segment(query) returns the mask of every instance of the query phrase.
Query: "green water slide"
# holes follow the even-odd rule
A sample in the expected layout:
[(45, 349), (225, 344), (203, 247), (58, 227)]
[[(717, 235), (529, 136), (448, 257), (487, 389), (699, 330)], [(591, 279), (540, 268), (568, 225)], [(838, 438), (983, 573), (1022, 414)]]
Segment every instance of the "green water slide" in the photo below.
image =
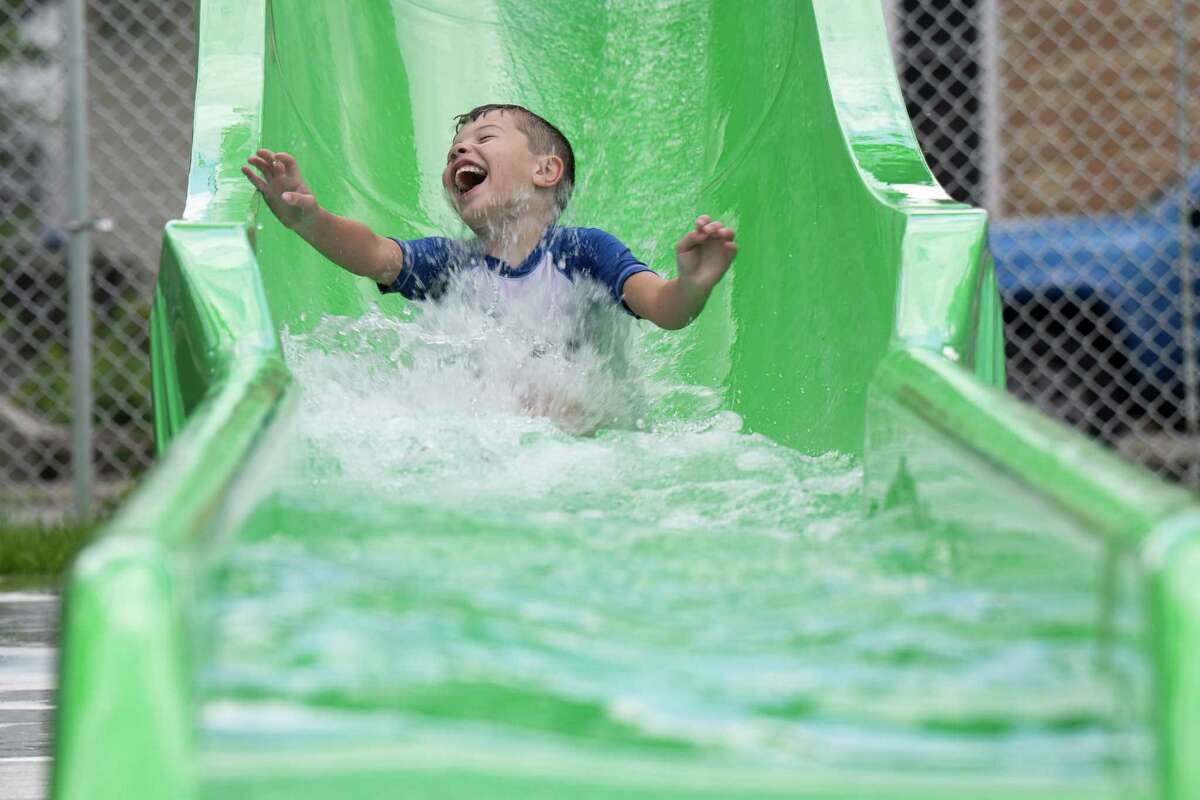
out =
[[(899, 94), (877, 0), (275, 0), (203, 0), (197, 14), (199, 49), (192, 162), (184, 215), (167, 226), (151, 322), (158, 464), (76, 563), (67, 588), (53, 790), (55, 798), (639, 797), (1200, 798), (1200, 512), (1191, 496), (1133, 468), (1004, 394), (1001, 320), (981, 211), (949, 200), (924, 165)], [(311, 446), (300, 428), (306, 400), (335, 390), (303, 376), (286, 343), (317, 334), (323, 318), (405, 317), (405, 302), (331, 266), (260, 207), (238, 168), (258, 145), (295, 153), (323, 206), (405, 238), (456, 230), (438, 182), (454, 114), (493, 100), (525, 103), (557, 123), (574, 142), (580, 165), (571, 221), (607, 228), (669, 273), (673, 242), (698, 212), (734, 223), (741, 254), (700, 320), (682, 333), (644, 335), (677, 382), (710, 389), (742, 431), (701, 434), (738, 451), (738, 470), (770, 461), (817, 472), (774, 488), (769, 505), (804, 500), (804, 531), (732, 536), (699, 513), (691, 524), (643, 514), (629, 546), (581, 535), (595, 514), (540, 528), (512, 510), (387, 506), (386, 520), (367, 519), (383, 493), (370, 471), (306, 456), (288, 488), (276, 465)], [(642, 459), (685, 439), (627, 431), (553, 446)], [(642, 479), (675, 504), (682, 479), (666, 468)], [(848, 515), (858, 520), (833, 536), (822, 523)], [(718, 447), (691, 466), (720, 471)]]

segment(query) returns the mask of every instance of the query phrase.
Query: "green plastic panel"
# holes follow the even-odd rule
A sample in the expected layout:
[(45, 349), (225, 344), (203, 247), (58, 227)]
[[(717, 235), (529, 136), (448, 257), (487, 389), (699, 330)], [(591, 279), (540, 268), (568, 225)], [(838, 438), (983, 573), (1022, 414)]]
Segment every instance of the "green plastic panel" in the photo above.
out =
[[(1155, 660), (1160, 794), (1175, 799), (1200, 794), (1195, 748), (1200, 736), (1199, 515), (1191, 496), (1159, 483), (1004, 395), (1002, 323), (982, 211), (952, 202), (936, 184), (920, 155), (898, 91), (878, 0), (682, 0), (677, 3), (586, 0), (202, 0), (198, 11), (199, 51), (192, 162), (184, 220), (168, 225), (151, 323), (159, 464), (76, 565), (67, 592), (54, 792), (58, 799), (197, 797), (230, 797), (393, 796), (400, 785), (412, 796), (577, 797), (1063, 797), (1062, 788), (1014, 782), (998, 788), (936, 776), (752, 773), (737, 765), (607, 760), (594, 754), (446, 749), (433, 742), (401, 751), (349, 749), (320, 762), (309, 753), (200, 755), (195, 741), (192, 633), (196, 563), (244, 521), (237, 492), (254, 480), (253, 459), (285, 433), (290, 381), (279, 350), (279, 331), (308, 331), (325, 315), (399, 310), (403, 301), (339, 270), (270, 218), (237, 170), (256, 145), (292, 152), (322, 205), (392, 235), (411, 237), (458, 230), (438, 183), (454, 115), (483, 102), (521, 102), (552, 119), (572, 139), (580, 174), (568, 222), (608, 228), (668, 275), (673, 243), (699, 212), (721, 217), (738, 230), (739, 258), (695, 326), (659, 340), (675, 357), (681, 377), (718, 388), (751, 429), (809, 454), (836, 450), (864, 457), (870, 503), (946, 520), (1043, 518), (1096, 544), (1120, 573), (1149, 594), (1147, 655)], [(1108, 796), (1100, 787), (1080, 785), (1077, 797)]]
[[(699, 212), (735, 222), (742, 248), (733, 273), (698, 324), (685, 335), (691, 345), (681, 364), (689, 376), (728, 387), (732, 405), (752, 428), (810, 452), (861, 452), (866, 385), (893, 338), (900, 259), (906, 257), (923, 267), (902, 307), (905, 327), (943, 326), (967, 362), (974, 362), (979, 298), (995, 291), (979, 267), (984, 214), (951, 201), (937, 188), (918, 152), (894, 84), (880, 16), (870, 4), (738, 3), (735, 24), (725, 24), (726, 3), (704, 1), (650, 11), (640, 6), (561, 0), (546, 2), (269, 4), (262, 144), (295, 154), (315, 195), (327, 207), (391, 234), (412, 238), (456, 229), (438, 182), (454, 114), (491, 100), (517, 101), (541, 110), (572, 139), (578, 158), (579, 184), (570, 214), (574, 221), (611, 230), (662, 271), (673, 272), (672, 244)], [(264, 212), (257, 238), (267, 292), (276, 321), (297, 331), (317, 322), (318, 310), (356, 314), (380, 299), (372, 284), (343, 274)], [(840, 118), (817, 39), (819, 24), (843, 83)], [(937, 226), (939, 235), (906, 253), (906, 228)], [(981, 341), (990, 357), (999, 332), (993, 317)], [(565, 29), (573, 37), (569, 47), (556, 43)]]

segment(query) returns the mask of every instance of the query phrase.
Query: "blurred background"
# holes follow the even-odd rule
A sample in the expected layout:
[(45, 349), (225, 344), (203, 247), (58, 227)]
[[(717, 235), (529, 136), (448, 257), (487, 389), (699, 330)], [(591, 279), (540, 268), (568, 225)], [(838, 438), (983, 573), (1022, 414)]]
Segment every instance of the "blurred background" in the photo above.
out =
[(900, 82), (920, 143), (936, 176), (953, 197), (989, 210), (990, 242), (1005, 310), (1008, 390), (1166, 477), (1200, 489), (1200, 406), (1197, 399), (1197, 304), (1200, 214), (1200, 104), (1194, 101), (1200, 82), (1200, 1), (1182, 0), (886, 0), (886, 8)]
[[(150, 399), (147, 319), (164, 223), (182, 212), (189, 161), (195, 49), (191, 0), (88, 0), (86, 39), (91, 210), (100, 227), (92, 232), (91, 285), (94, 498), (101, 510), (153, 461), (153, 433)], [(66, 4), (61, 0), (0, 0), (0, 451), (0, 517), (15, 522), (58, 519), (73, 512), (67, 246), (70, 225), (67, 78)]]
[[(1200, 280), (1200, 73), (1200, 0), (883, 0), (900, 82), (920, 142), (937, 177), (954, 198), (987, 208), (992, 219), (991, 244), (1004, 303), (1009, 391), (1170, 479), (1200, 490), (1200, 356), (1197, 352)], [(189, 162), (195, 47), (192, 0), (85, 0), (86, 126), (70, 114), (69, 0), (0, 0), (0, 784), (7, 799), (30, 800), (46, 796), (58, 613), (57, 574), (86, 539), (95, 519), (103, 517), (154, 460), (147, 321), (164, 223), (182, 213)], [(77, 231), (90, 230), (87, 348), (92, 360), (84, 380), (91, 391), (90, 429), (73, 410), (68, 240)], [(72, 174), (90, 177), (90, 214), (72, 214)], [(86, 127), (86, 146), (73, 153), (68, 143)], [(608, 0), (631, 5), (662, 0)]]
[[(938, 178), (955, 198), (987, 208), (993, 217), (992, 244), (1005, 307), (1009, 390), (1167, 477), (1200, 487), (1200, 409), (1196, 339), (1200, 214), (1199, 103), (1192, 102), (1200, 81), (1195, 62), (1200, 43), (1199, 0), (884, 0), (900, 82), (923, 147)], [(87, 0), (86, 31), (91, 227), (92, 477), (86, 490), (101, 514), (148, 467), (153, 456), (147, 325), (162, 225), (182, 211), (188, 166), (194, 62), (193, 10), (191, 0)], [(56, 524), (80, 510), (73, 493), (70, 335), (67, 248), (70, 232), (66, 14), (64, 0), (0, 0), (0, 523)]]

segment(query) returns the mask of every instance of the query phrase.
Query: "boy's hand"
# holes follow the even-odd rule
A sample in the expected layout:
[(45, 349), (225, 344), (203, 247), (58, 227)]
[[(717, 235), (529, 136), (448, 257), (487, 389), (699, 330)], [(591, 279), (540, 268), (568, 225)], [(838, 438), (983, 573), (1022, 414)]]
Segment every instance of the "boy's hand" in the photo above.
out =
[(270, 209), (283, 225), (291, 229), (302, 228), (316, 217), (319, 207), (315, 198), (303, 180), (297, 162), (291, 155), (284, 152), (275, 152), (262, 148), (248, 159), (248, 164), (254, 166), (261, 173), (261, 177), (245, 164), (241, 171), (262, 195)]
[(680, 239), (676, 247), (678, 277), (667, 282), (653, 272), (640, 272), (629, 277), (624, 284), (623, 295), (627, 306), (637, 315), (653, 322), (663, 328), (674, 330), (686, 326), (701, 312), (713, 287), (725, 275), (738, 250), (733, 241), (736, 232), (706, 215), (696, 218), (695, 228)]
[[(243, 173), (265, 199), (269, 207), (282, 224), (293, 230), (326, 258), (350, 272), (386, 285), (394, 283), (404, 266), (403, 252), (396, 242), (377, 235), (362, 223), (330, 213), (319, 206), (314, 196), (303, 180), (295, 159), (288, 153), (258, 149), (242, 168)], [(261, 176), (252, 170), (251, 166), (257, 169)]]
[(696, 219), (695, 229), (682, 237), (677, 244), (676, 249), (679, 281), (690, 290), (706, 295), (727, 271), (737, 252), (737, 247), (734, 242), (735, 232), (707, 215), (702, 215)]

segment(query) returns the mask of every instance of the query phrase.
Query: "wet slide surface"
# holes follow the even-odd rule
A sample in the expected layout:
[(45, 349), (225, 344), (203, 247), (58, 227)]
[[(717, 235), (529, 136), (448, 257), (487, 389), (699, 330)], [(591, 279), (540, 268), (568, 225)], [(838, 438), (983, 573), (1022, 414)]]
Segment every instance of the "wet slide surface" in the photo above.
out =
[[(905, 511), (865, 518), (861, 467), (862, 387), (890, 326), (890, 277), (858, 262), (867, 203), (812, 129), (822, 105), (812, 12), (792, 3), (755, 3), (731, 20), (710, 3), (398, 2), (332, 12), (323, 4), (269, 6), (262, 143), (294, 153), (322, 203), (396, 235), (463, 234), (437, 184), (455, 115), (483, 101), (515, 99), (539, 109), (573, 138), (582, 176), (566, 223), (604, 226), (666, 273), (673, 243), (699, 211), (734, 221), (743, 253), (699, 324), (680, 334), (659, 333), (614, 315), (601, 321), (604, 344), (577, 353), (564, 346), (570, 322), (453, 293), (438, 307), (407, 307), (343, 276), (260, 210), (256, 249), (296, 394), (254, 462), (244, 521), (209, 564), (199, 584), (201, 720), (217, 796), (244, 775), (338, 774), (346, 765), (315, 753), (378, 747), (380, 766), (402, 772), (444, 760), (448, 770), (519, 771), (529, 761), (574, 783), (619, 786), (633, 765), (669, 765), (651, 795), (690, 785), (680, 774), (717, 793), (789, 793), (806, 786), (967, 784), (1088, 796), (1141, 790), (1147, 777), (1146, 669), (1128, 639), (1138, 628), (1135, 606), (1100, 630), (1101, 554), (1067, 535), (986, 519), (970, 528), (933, 524)], [(562, 432), (562, 415), (585, 415), (590, 437)]]
[[(904, 513), (864, 518), (859, 463), (845, 455), (808, 456), (741, 429), (742, 421), (699, 388), (641, 381), (663, 409), (693, 405), (693, 414), (650, 413), (636, 430), (604, 430), (582, 439), (508, 404), (499, 348), (462, 322), (469, 309), (442, 307), (410, 319), (327, 320), (316, 332), (284, 342), (301, 393), (295, 413), (253, 470), (264, 478), (263, 500), (202, 581), (201, 609), (210, 643), (201, 666), (202, 722), (215, 773), (267, 770), (338, 772), (337, 759), (306, 765), (305, 759), (358, 748), (444, 748), (467, 765), (483, 754), (505, 762), (586, 754), (619, 779), (630, 760), (717, 771), (707, 782), (716, 793), (793, 791), (824, 772), (830, 784), (885, 783), (889, 774), (991, 787), (1035, 787), (1057, 796), (1136, 792), (1146, 778), (1149, 740), (1136, 718), (1148, 688), (1140, 656), (1127, 639), (1098, 629), (1099, 554), (1050, 530), (926, 525)], [(521, 326), (482, 317), (473, 321), (497, 338)], [(313, 754), (274, 762), (280, 749)]]
[[(1004, 397), (999, 314), (980, 212), (947, 199), (924, 167), (900, 99), (878, 5), (872, 0), (620, 0), (379, 0), (364, 2), (209, 0), (202, 4), (196, 134), (185, 220), (168, 227), (154, 314), (156, 423), (165, 460), (81, 564), (69, 595), (56, 797), (156, 797), (234, 798), (457, 797), (746, 797), (1149, 797), (1157, 775), (1145, 568), (1133, 539), (1182, 504), (1175, 495), (1101, 462), (1106, 458)], [(525, 103), (556, 123), (575, 144), (579, 182), (563, 223), (606, 228), (666, 275), (674, 273), (673, 244), (700, 212), (737, 228), (740, 256), (694, 326), (669, 334), (594, 304), (581, 284), (577, 317), (453, 288), (439, 304), (408, 304), (331, 265), (259, 207), (236, 170), (257, 145), (293, 153), (322, 205), (399, 237), (465, 234), (442, 195), (439, 177), (457, 113), (491, 101)], [(111, 752), (147, 754), (134, 772)], [(144, 713), (142, 727), (117, 725), (129, 713)]]

